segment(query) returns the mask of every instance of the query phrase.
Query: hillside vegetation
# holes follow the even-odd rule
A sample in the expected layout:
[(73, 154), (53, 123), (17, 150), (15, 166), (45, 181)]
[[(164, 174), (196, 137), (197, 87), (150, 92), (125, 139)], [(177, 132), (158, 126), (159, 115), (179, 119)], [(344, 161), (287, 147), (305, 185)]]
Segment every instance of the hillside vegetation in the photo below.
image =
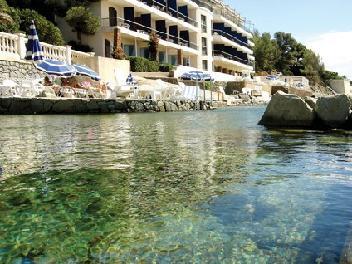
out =
[(338, 73), (325, 70), (324, 64), (318, 55), (301, 43), (296, 40), (290, 33), (279, 32), (275, 33), (273, 38), (269, 33), (260, 34), (261, 33), (256, 32), (253, 39), (255, 44), (254, 51), (254, 55), (256, 59), (256, 71), (269, 73), (276, 72), (280, 72), (285, 75), (306, 76), (312, 84), (328, 84), (328, 80), (333, 79), (343, 79), (344, 77), (338, 75)]
[[(68, 0), (64, 1), (50, 0), (0, 0), (0, 9), (12, 17), (13, 22), (0, 24), (0, 31), (13, 33), (21, 31), (24, 32), (29, 33), (29, 27), (33, 19), (35, 21), (39, 37), (41, 41), (56, 45), (61, 45), (65, 44), (61, 31), (55, 24), (55, 17), (57, 16), (64, 17), (68, 23), (77, 33), (78, 40), (80, 42), (81, 34), (94, 34), (100, 25), (99, 19), (90, 12), (86, 7), (91, 2), (96, 2), (96, 0)], [(76, 44), (78, 47), (80, 43)]]

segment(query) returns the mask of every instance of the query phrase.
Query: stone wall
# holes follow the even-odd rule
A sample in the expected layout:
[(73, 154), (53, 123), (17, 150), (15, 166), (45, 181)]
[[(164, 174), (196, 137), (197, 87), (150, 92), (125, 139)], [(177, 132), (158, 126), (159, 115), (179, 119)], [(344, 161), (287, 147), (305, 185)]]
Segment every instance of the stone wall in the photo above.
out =
[(232, 81), (227, 83), (225, 87), (225, 94), (228, 95), (233, 95), (236, 90), (238, 93), (242, 93), (242, 87), (243, 89), (246, 85), (247, 84), (243, 81)]
[(8, 61), (0, 60), (0, 83), (1, 83), (5, 80), (9, 80), (9, 79), (18, 83), (20, 83), (23, 81), (29, 81), (41, 78), (42, 78), (46, 75), (44, 73), (36, 69), (32, 62), (22, 61)]
[(292, 94), (302, 97), (308, 96), (309, 97), (313, 95), (313, 92), (310, 90), (296, 88), (292, 87), (276, 86), (272, 86), (271, 91), (271, 95), (273, 95), (277, 93), (279, 91), (281, 91), (285, 93)]
[(211, 108), (209, 103), (186, 101), (163, 101), (141, 100), (116, 100), (94, 99), (58, 99), (36, 98), (0, 98), (0, 114), (30, 114), (87, 114), (110, 113), (148, 112), (167, 112), (182, 111), (203, 110), (207, 110)]

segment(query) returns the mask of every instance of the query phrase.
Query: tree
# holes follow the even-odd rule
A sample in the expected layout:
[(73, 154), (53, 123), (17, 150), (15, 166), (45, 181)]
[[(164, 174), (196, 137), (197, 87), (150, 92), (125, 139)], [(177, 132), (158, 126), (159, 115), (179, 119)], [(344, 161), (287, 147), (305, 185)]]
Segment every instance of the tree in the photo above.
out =
[(258, 34), (254, 34), (254, 38), (253, 39), (255, 44), (254, 49), (254, 55), (256, 59), (256, 71), (262, 71), (271, 72), (275, 70), (276, 70), (275, 66), (280, 56), (280, 51), (275, 41), (271, 39), (271, 37), (270, 33), (264, 33), (260, 36), (259, 32)]
[(304, 54), (303, 63), (303, 68), (302, 75), (306, 76), (313, 84), (317, 84), (321, 81), (320, 74), (324, 69), (324, 67), (319, 56), (316, 55), (312, 50), (306, 49)]
[(292, 75), (291, 66), (296, 64), (295, 63), (297, 62), (297, 58), (295, 53), (297, 45), (297, 41), (292, 37), (290, 33), (278, 32), (275, 35), (276, 42), (280, 51), (280, 56), (276, 64), (277, 69), (280, 69), (283, 74), (288, 75)]
[(62, 45), (65, 43), (62, 36), (60, 29), (55, 26), (52, 22), (48, 21), (45, 17), (41, 15), (37, 12), (33, 10), (27, 9), (23, 9), (21, 10), (17, 10), (16, 12), (19, 19), (20, 30), (26, 32), (28, 35), (30, 32), (30, 26), (33, 19), (35, 22), (38, 34), (39, 40), (50, 44), (57, 45)]
[(149, 49), (150, 60), (155, 61), (157, 61), (157, 56), (159, 44), (159, 39), (157, 35), (153, 30), (150, 34)]
[(13, 33), (14, 32), (18, 31), (19, 27), (18, 23), (17, 22), (18, 20), (14, 13), (12, 8), (8, 6), (6, 0), (0, 0), (0, 31)]
[(68, 24), (77, 32), (77, 38), (80, 45), (81, 43), (82, 37), (82, 33), (84, 34), (88, 34), (93, 35), (98, 29), (100, 25), (100, 23), (99, 18), (94, 15), (90, 12), (88, 8), (81, 6), (77, 7), (73, 7), (71, 8), (67, 11), (65, 19)]
[(342, 80), (346, 78), (345, 76), (338, 76), (340, 75), (336, 72), (328, 71), (324, 70), (326, 71), (323, 71), (321, 75), (321, 79), (327, 87), (328, 86), (330, 85), (330, 80)]

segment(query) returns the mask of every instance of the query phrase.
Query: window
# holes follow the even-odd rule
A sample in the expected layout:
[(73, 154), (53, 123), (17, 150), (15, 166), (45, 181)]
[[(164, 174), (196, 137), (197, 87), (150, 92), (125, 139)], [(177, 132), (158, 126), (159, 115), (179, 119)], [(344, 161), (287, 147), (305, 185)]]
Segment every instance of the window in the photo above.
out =
[(202, 31), (203, 33), (207, 33), (207, 20), (206, 16), (202, 15), (201, 16), (201, 25)]
[(161, 52), (160, 50), (159, 55), (159, 62), (161, 63), (165, 63), (165, 58), (166, 60), (165, 56), (165, 52)]
[(122, 46), (124, 47), (124, 53), (128, 56), (136, 56), (135, 52), (135, 48), (134, 45), (126, 45)]
[(183, 59), (183, 66), (190, 66), (190, 59), (185, 57)]
[(202, 37), (202, 55), (208, 55), (207, 40), (206, 38)]
[(208, 69), (208, 61), (207, 60), (203, 60), (202, 62), (203, 66), (203, 70), (207, 71)]
[(117, 26), (117, 12), (115, 8), (113, 7), (109, 7), (109, 21), (110, 27), (114, 27)]
[(110, 41), (105, 39), (105, 57), (111, 57), (111, 53), (112, 53), (111, 49), (111, 45)]
[(149, 58), (149, 48), (140, 48), (139, 56), (141, 57), (148, 58)]
[(177, 65), (177, 56), (175, 55), (169, 55), (169, 57), (168, 62), (172, 65)]

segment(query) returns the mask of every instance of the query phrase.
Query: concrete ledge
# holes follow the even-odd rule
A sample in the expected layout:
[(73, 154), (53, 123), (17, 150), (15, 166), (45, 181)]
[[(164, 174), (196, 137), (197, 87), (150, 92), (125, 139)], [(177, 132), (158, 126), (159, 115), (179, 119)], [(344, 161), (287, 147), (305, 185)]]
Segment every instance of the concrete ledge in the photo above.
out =
[(27, 98), (12, 98), (0, 98), (0, 115), (14, 115), (19, 114), (23, 115), (44, 114), (95, 114), (118, 113), (141, 112), (168, 112), (181, 111), (204, 110), (211, 109), (210, 103), (187, 101), (163, 101), (141, 100), (123, 100), (101, 99), (69, 99)]

